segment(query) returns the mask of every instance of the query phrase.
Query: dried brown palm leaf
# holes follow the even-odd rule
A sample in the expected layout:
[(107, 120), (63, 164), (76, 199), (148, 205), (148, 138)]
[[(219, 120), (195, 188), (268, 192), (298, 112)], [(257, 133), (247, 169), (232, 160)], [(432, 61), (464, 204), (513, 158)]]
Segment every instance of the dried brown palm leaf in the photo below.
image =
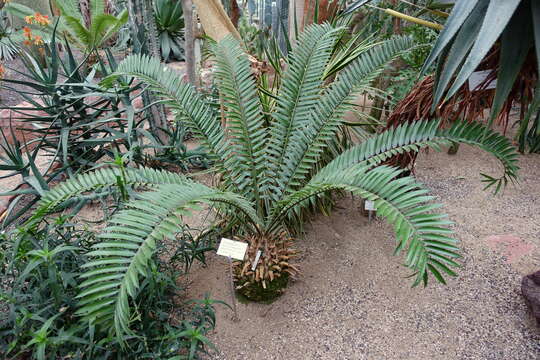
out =
[[(486, 111), (492, 107), (496, 89), (488, 89), (489, 85), (497, 78), (499, 59), (499, 49), (497, 45), (478, 67), (477, 71), (490, 71), (483, 81), (471, 90), (467, 82), (460, 88), (458, 92), (447, 101), (441, 104), (432, 112), (435, 83), (434, 75), (427, 76), (417, 83), (405, 98), (400, 101), (388, 118), (386, 129), (394, 128), (405, 123), (437, 118), (441, 119), (441, 127), (445, 127), (460, 119), (465, 119), (470, 122), (485, 120)], [(509, 95), (504, 104), (496, 122), (502, 129), (506, 133), (510, 124), (510, 114), (514, 104), (520, 104), (519, 121), (523, 119), (532, 100), (538, 74), (536, 60), (533, 51), (531, 51), (520, 72)], [(407, 168), (412, 171), (417, 154), (412, 152), (398, 155), (390, 159), (387, 163), (403, 168)]]

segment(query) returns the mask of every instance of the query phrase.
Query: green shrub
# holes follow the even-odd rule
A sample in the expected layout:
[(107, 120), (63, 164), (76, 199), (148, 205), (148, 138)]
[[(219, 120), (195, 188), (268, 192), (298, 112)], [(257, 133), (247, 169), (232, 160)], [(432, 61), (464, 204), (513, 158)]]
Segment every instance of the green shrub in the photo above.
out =
[(182, 291), (176, 284), (179, 273), (175, 268), (182, 264), (177, 261), (163, 261), (154, 255), (149, 262), (145, 279), (140, 285), (137, 300), (131, 304), (136, 310), (133, 315), (133, 328), (137, 336), (127, 335), (122, 339), (125, 344), (121, 346), (117, 339), (100, 326), (80, 322), (75, 313), (80, 302), (78, 297), (81, 275), (85, 273), (86, 254), (100, 241), (86, 227), (69, 223), (66, 218), (60, 217), (44, 224), (41, 229), (19, 229), (14, 233), (2, 236), (0, 243), (1, 254), (0, 331), (0, 357), (7, 358), (28, 355), (35, 359), (57, 359), (62, 358), (96, 360), (101, 359), (139, 359), (143, 358), (172, 359), (181, 354), (189, 355), (189, 359), (198, 357), (210, 344), (205, 334), (215, 326), (214, 301), (207, 297), (203, 300), (182, 304), (174, 300)]

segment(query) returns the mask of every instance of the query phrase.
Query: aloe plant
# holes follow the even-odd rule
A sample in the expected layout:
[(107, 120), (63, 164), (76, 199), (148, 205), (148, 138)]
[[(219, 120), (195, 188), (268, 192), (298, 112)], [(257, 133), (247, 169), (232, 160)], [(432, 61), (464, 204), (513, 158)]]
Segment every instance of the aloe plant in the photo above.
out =
[[(132, 55), (120, 64), (116, 76), (134, 76), (147, 84), (162, 97), (162, 101), (181, 117), (208, 152), (220, 181), (219, 187), (210, 187), (174, 173), (144, 169), (102, 169), (75, 177), (49, 191), (43, 198), (27, 226), (36, 227), (46, 215), (66, 202), (96, 189), (114, 187), (120, 177), (122, 184), (147, 191), (130, 193), (133, 197), (112, 218), (99, 237), (102, 241), (90, 253), (79, 295), (79, 315), (83, 321), (97, 324), (120, 336), (131, 331), (131, 299), (137, 298), (141, 280), (147, 275), (149, 261), (161, 241), (174, 238), (183, 228), (183, 218), (204, 204), (215, 207), (218, 217), (234, 227), (236, 237), (249, 242), (248, 257), (237, 265), (237, 285), (243, 288), (270, 288), (296, 269), (288, 260), (296, 216), (324, 195), (336, 191), (348, 191), (374, 202), (379, 215), (395, 226), (396, 253), (405, 252), (405, 263), (414, 277), (413, 285), (426, 284), (430, 275), (444, 284), (446, 276), (453, 276), (459, 254), (445, 215), (432, 212), (439, 207), (425, 188), (410, 177), (403, 177), (402, 170), (380, 165), (391, 156), (428, 147), (437, 148), (452, 141), (475, 145), (495, 155), (502, 163), (505, 172), (499, 177), (486, 177), (488, 185), (499, 187), (517, 176), (516, 152), (507, 139), (496, 133), (487, 131), (479, 124), (456, 123), (451, 129), (439, 129), (439, 121), (421, 121), (391, 129), (350, 148), (325, 165), (321, 160), (344, 122), (343, 117), (357, 94), (365, 90), (390, 61), (412, 45), (407, 37), (393, 38), (361, 54), (327, 87), (323, 78), (338, 32), (326, 24), (307, 27), (288, 59), (274, 109), (268, 114), (263, 114), (258, 88), (248, 58), (236, 40), (227, 38), (213, 47), (216, 64), (215, 74), (224, 108), (223, 119), (191, 85), (185, 83), (157, 59), (142, 55)], [(257, 249), (263, 251), (259, 262), (250, 270)], [(103, 82), (110, 87), (114, 84), (115, 75)]]

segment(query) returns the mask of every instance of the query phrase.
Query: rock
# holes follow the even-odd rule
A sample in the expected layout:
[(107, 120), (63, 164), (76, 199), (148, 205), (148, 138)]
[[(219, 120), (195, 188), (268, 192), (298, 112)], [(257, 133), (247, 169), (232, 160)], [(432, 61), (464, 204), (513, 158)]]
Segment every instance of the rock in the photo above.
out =
[(526, 300), (526, 301), (532, 310), (533, 314), (536, 319), (538, 327), (540, 325), (540, 270), (532, 274), (525, 276), (522, 281), (521, 291)]

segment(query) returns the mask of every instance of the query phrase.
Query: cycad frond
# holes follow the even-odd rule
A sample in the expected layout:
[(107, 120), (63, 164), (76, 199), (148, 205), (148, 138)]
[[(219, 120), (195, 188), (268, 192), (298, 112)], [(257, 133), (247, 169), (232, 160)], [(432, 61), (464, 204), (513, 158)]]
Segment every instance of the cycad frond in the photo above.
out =
[(109, 29), (114, 28), (118, 24), (119, 20), (115, 16), (108, 14), (102, 14), (95, 15), (92, 19), (89, 30), (90, 37), (88, 46), (91, 48), (97, 47), (101, 44), (106, 40), (105, 35)]
[(302, 131), (303, 123), (310, 120), (310, 111), (317, 102), (323, 83), (322, 76), (330, 57), (332, 48), (339, 32), (329, 25), (310, 25), (299, 37), (298, 44), (291, 53), (287, 68), (284, 72), (282, 83), (279, 91), (276, 109), (273, 115), (274, 121), (270, 129), (270, 141), (267, 152), (274, 158), (274, 166), (273, 173), (274, 180), (279, 180), (275, 176), (279, 171), (294, 133)]
[(76, 17), (68, 16), (66, 15), (61, 18), (63, 20), (65, 27), (68, 31), (72, 37), (72, 41), (76, 41), (79, 47), (88, 47), (92, 41), (90, 32), (82, 25), (82, 21)]
[(342, 123), (345, 112), (351, 108), (354, 97), (373, 81), (380, 73), (388, 63), (414, 44), (409, 37), (395, 37), (364, 53), (347, 68), (321, 97), (312, 111), (311, 120), (303, 127), (302, 132), (297, 132), (291, 143), (291, 149), (287, 152), (280, 175), (280, 181), (283, 185), (282, 190), (285, 194), (293, 191), (306, 182), (306, 176), (313, 170), (329, 142), (335, 135)]
[(94, 191), (98, 189), (117, 185), (120, 177), (125, 185), (138, 186), (155, 186), (163, 184), (190, 184), (192, 181), (181, 175), (165, 171), (146, 168), (128, 168), (124, 170), (117, 168), (103, 168), (87, 173), (78, 175), (54, 187), (41, 198), (37, 205), (37, 209), (28, 224), (34, 224), (38, 222), (46, 215), (54, 211), (64, 201), (72, 199), (90, 191)]
[(93, 47), (99, 47), (106, 41), (118, 32), (121, 27), (127, 22), (128, 18), (128, 14), (127, 10), (123, 10), (117, 17), (109, 14), (100, 14), (92, 18), (92, 22), (90, 28), (91, 41), (92, 41), (90, 45)]
[(100, 14), (104, 14), (105, 12), (105, 4), (106, 0), (91, 0), (90, 3), (90, 12), (92, 17), (94, 17)]
[(190, 84), (184, 83), (177, 73), (162, 64), (158, 58), (153, 58), (146, 55), (130, 55), (120, 63), (115, 74), (105, 79), (103, 84), (109, 86), (120, 76), (130, 76), (140, 79), (162, 98), (164, 104), (180, 114), (186, 125), (197, 138), (208, 153), (209, 159), (216, 160), (218, 165), (223, 163), (223, 155), (228, 144), (224, 137), (224, 132), (211, 107), (206, 103), (201, 95)]
[(216, 64), (215, 74), (222, 101), (226, 111), (227, 133), (231, 143), (227, 149), (227, 156), (224, 165), (232, 174), (231, 182), (250, 199), (257, 202), (261, 199), (260, 192), (260, 184), (264, 182), (266, 178), (264, 175), (266, 162), (264, 152), (267, 130), (265, 126), (259, 97), (257, 92), (257, 88), (246, 53), (242, 49), (237, 40), (231, 37), (227, 37), (213, 47)]
[(95, 245), (89, 255), (92, 259), (83, 266), (88, 269), (81, 277), (86, 280), (80, 285), (81, 291), (78, 296), (80, 300), (78, 315), (83, 317), (83, 321), (89, 321), (109, 329), (121, 339), (125, 333), (130, 333), (130, 312), (129, 297), (134, 298), (140, 286), (140, 276), (146, 276), (148, 262), (154, 253), (158, 242), (164, 239), (174, 240), (176, 235), (182, 231), (182, 216), (188, 215), (202, 203), (225, 203), (229, 206), (233, 206), (244, 212), (251, 221), (255, 232), (261, 222), (254, 211), (251, 203), (242, 197), (233, 193), (216, 190), (197, 183), (187, 185), (169, 184), (159, 186), (156, 190), (140, 194), (139, 198), (126, 204), (126, 208), (112, 217), (108, 226), (100, 235), (102, 242)]
[(412, 269), (416, 277), (413, 287), (422, 282), (427, 285), (429, 272), (439, 281), (445, 283), (442, 272), (455, 277), (454, 272), (449, 268), (459, 266), (454, 259), (459, 258), (457, 253), (456, 240), (448, 236), (453, 232), (445, 227), (452, 223), (446, 220), (446, 215), (429, 213), (441, 205), (427, 203), (434, 198), (427, 195), (428, 191), (415, 182), (412, 177), (396, 178), (402, 171), (397, 169), (385, 166), (380, 166), (370, 170), (370, 166), (354, 166), (346, 170), (311, 182), (300, 190), (291, 194), (279, 203), (271, 222), (273, 229), (283, 216), (288, 215), (306, 205), (316, 196), (332, 190), (344, 190), (349, 191), (363, 198), (374, 201), (378, 215), (386, 218), (388, 222), (394, 226), (397, 244), (395, 253), (399, 253), (402, 249), (407, 249), (405, 265)]
[(465, 143), (477, 146), (493, 155), (500, 161), (504, 168), (504, 174), (497, 178), (484, 175), (487, 186), (496, 185), (496, 191), (509, 181), (517, 180), (517, 172), (519, 168), (517, 164), (518, 153), (506, 137), (486, 128), (479, 123), (457, 122), (449, 129), (439, 129), (440, 120), (432, 120), (430, 121), (420, 121), (401, 125), (377, 135), (358, 145), (352, 147), (337, 157), (314, 176), (315, 181), (344, 170), (358, 164), (366, 164), (373, 166), (380, 164), (392, 156), (411, 151), (417, 151), (422, 148), (429, 147), (439, 150), (440, 145), (448, 145), (452, 141), (460, 143)]

